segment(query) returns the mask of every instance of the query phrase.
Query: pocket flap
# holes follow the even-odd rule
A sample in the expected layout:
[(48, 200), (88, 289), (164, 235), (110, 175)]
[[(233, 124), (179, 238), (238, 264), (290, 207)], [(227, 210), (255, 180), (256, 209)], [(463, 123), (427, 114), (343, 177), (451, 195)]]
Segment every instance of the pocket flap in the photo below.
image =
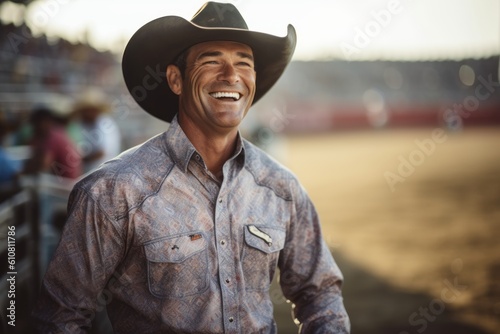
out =
[(158, 262), (179, 263), (199, 252), (203, 250), (207, 247), (207, 242), (205, 236), (199, 232), (192, 233), (163, 238), (148, 242), (144, 246), (145, 254), (149, 262)]
[(245, 226), (245, 242), (250, 246), (266, 253), (272, 253), (283, 249), (286, 236), (286, 231), (283, 229), (268, 226), (260, 225), (255, 225), (251, 224)]

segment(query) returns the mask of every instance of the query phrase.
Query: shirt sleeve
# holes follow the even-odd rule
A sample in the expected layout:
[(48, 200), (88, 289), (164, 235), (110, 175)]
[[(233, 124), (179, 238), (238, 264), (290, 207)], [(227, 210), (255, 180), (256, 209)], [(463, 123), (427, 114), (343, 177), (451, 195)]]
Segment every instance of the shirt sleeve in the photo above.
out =
[(99, 127), (103, 137), (102, 149), (104, 150), (105, 154), (103, 160), (105, 161), (113, 158), (120, 153), (120, 145), (121, 137), (119, 129), (114, 120), (110, 117), (103, 117), (100, 121)]
[(293, 204), (289, 231), (285, 248), (280, 255), (279, 265), (280, 271), (280, 283), (285, 297), (292, 302), (294, 315), (300, 324), (299, 333), (303, 334), (340, 333), (350, 333), (350, 321), (344, 306), (341, 290), (343, 279), (342, 273), (335, 262), (328, 247), (322, 237), (318, 216), (313, 204), (304, 189), (296, 182), (292, 182)]
[(0, 148), (0, 184), (3, 182), (12, 181), (21, 168), (20, 167), (20, 163), (14, 160), (9, 159)]
[(111, 219), (100, 208), (97, 202), (81, 190), (72, 190), (68, 204), (68, 218), (59, 244), (42, 282), (38, 303), (33, 313), (38, 333), (86, 333), (90, 326), (96, 312), (105, 307), (102, 297), (106, 283), (112, 275), (124, 252), (124, 240), (122, 232), (116, 228)]

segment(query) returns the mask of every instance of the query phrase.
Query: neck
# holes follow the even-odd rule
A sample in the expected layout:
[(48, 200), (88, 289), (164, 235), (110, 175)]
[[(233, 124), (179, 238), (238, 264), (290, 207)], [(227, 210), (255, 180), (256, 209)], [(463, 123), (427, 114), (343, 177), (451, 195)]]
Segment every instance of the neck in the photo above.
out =
[(225, 131), (219, 132), (201, 129), (179, 114), (178, 117), (179, 124), (190, 141), (202, 157), (210, 172), (218, 177), (222, 175), (222, 168), (224, 164), (233, 154), (236, 148), (237, 140), (237, 129), (232, 129), (229, 131)]

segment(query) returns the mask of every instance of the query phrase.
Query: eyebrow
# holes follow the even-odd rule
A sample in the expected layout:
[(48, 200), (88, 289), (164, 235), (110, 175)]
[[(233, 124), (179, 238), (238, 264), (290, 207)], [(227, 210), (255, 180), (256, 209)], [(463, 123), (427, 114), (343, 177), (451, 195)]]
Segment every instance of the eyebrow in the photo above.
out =
[[(204, 58), (221, 56), (223, 52), (219, 51), (209, 51), (201, 54), (197, 57), (197, 60), (203, 59)], [(254, 61), (254, 57), (250, 54), (245, 52), (236, 52), (238, 53), (236, 54), (242, 58), (250, 59), (248, 60)]]
[(245, 52), (239, 52), (237, 53), (240, 57), (250, 59), (248, 60), (254, 61), (254, 57), (250, 54)]

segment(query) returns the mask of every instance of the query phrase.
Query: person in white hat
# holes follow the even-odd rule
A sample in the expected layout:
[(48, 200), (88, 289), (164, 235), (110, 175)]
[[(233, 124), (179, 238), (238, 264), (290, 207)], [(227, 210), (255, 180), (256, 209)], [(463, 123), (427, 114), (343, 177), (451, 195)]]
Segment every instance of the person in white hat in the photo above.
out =
[(83, 164), (83, 172), (87, 173), (96, 169), (103, 163), (113, 158), (121, 152), (121, 135), (118, 126), (110, 115), (111, 104), (107, 100), (103, 93), (94, 88), (89, 88), (80, 96), (73, 108), (74, 115), (78, 121), (76, 128), (78, 131), (78, 138), (75, 140), (82, 158)]
[(145, 111), (170, 123), (168, 130), (103, 165), (76, 185), (69, 200), (69, 217), (60, 243), (43, 282), (38, 306), (34, 313), (40, 332), (84, 333), (88, 330), (96, 312), (106, 307), (114, 333), (277, 333), (269, 287), (278, 267), (280, 272), (280, 284), (284, 294), (294, 305), (294, 314), (301, 333), (349, 333), (350, 325), (341, 294), (342, 275), (322, 237), (318, 216), (308, 195), (293, 174), (240, 136), (238, 127), (251, 106), (273, 86), (291, 60), (296, 43), (296, 32), (290, 24), (286, 37), (278, 37), (250, 30), (234, 5), (209, 2), (189, 21), (176, 16), (162, 17), (146, 24), (135, 33), (125, 49), (122, 63), (124, 78), (130, 93)]

